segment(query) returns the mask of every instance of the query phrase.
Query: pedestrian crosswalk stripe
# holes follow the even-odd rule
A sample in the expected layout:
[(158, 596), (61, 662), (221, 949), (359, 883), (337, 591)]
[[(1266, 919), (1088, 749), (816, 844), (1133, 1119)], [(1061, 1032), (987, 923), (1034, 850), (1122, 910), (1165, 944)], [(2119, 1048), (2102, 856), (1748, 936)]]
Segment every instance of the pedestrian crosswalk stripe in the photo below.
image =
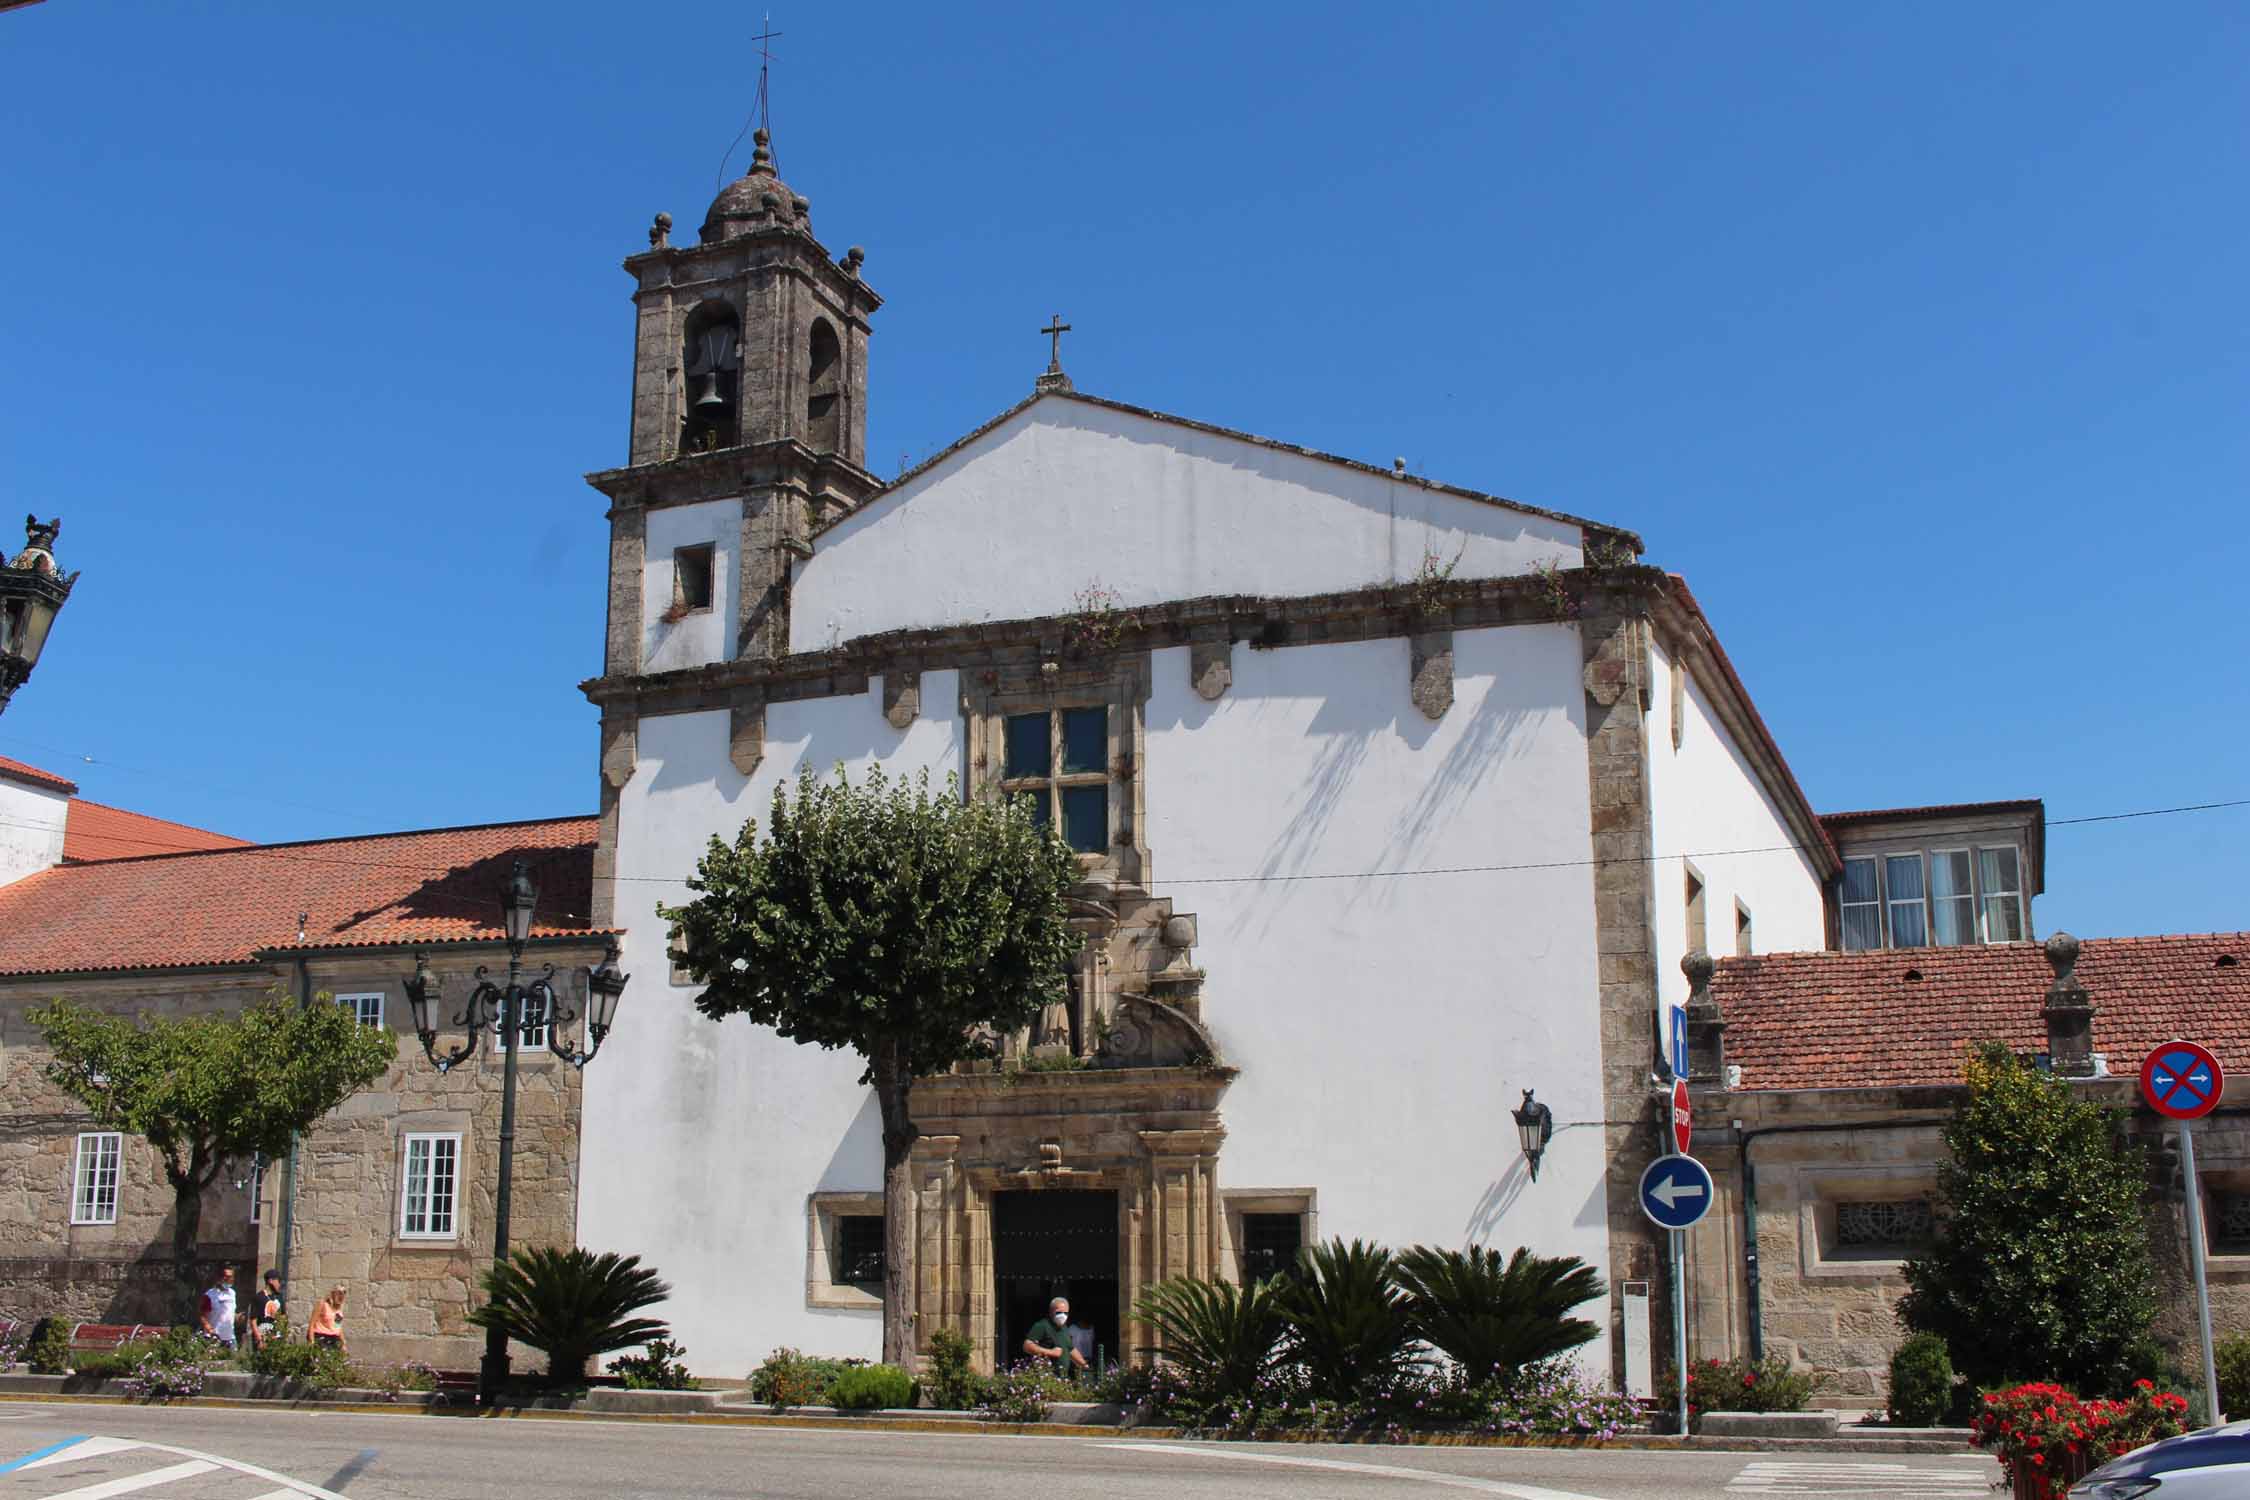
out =
[(1928, 1500), (1941, 1500), (1984, 1495), (1993, 1487), (1989, 1460), (1954, 1461), (1952, 1467), (1919, 1466), (1893, 1462), (1812, 1460), (1766, 1460), (1749, 1463), (1726, 1488), (1728, 1495), (1785, 1495), (1834, 1496), (1868, 1494)]
[(193, 1460), (138, 1474), (109, 1480), (47, 1496), (43, 1500), (105, 1500), (215, 1471), (219, 1468), (218, 1464), (201, 1460)]
[(56, 1464), (133, 1450), (142, 1446), (137, 1441), (111, 1437), (85, 1436), (71, 1439), (54, 1447), (18, 1460), (14, 1468), (18, 1471), (41, 1468)]
[(13, 1472), (33, 1465), (85, 1441), (84, 1436), (73, 1436), (5, 1463), (0, 1463), (0, 1473)]

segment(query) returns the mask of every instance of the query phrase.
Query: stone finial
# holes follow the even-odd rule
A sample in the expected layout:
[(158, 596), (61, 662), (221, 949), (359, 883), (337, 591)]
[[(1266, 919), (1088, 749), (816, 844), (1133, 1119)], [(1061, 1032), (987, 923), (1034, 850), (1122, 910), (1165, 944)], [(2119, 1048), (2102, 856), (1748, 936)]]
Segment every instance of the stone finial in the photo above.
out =
[(1166, 946), (1175, 949), (1187, 949), (1194, 947), (1197, 937), (1197, 923), (1193, 914), (1174, 914), (1166, 918), (1161, 929), (1162, 940)]
[(648, 232), (649, 241), (651, 249), (663, 249), (669, 247), (669, 234), (673, 224), (672, 218), (668, 213), (660, 212), (655, 215), (652, 226)]
[(2063, 931), (2049, 937), (2043, 949), (2055, 976), (2046, 993), (2042, 1007), (2051, 1070), (2059, 1076), (2086, 1077), (2094, 1073), (2091, 1029), (2095, 1010), (2089, 992), (2074, 974), (2081, 947), (2079, 940)]
[(770, 145), (770, 132), (762, 125), (753, 134), (754, 149), (749, 175), (774, 176), (775, 170)]
[(1407, 470), (1407, 460), (1402, 456), (1394, 457), (1393, 468), (1394, 474), (1403, 477)]
[(860, 275), (865, 258), (865, 252), (862, 246), (854, 245), (848, 248), (842, 264), (845, 271), (854, 276)]

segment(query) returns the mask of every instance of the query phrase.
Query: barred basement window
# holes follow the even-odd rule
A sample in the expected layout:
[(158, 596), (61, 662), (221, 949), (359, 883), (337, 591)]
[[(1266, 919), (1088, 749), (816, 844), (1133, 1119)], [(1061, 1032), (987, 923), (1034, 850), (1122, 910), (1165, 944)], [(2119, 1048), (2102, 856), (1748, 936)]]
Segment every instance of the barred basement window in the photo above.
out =
[(1242, 1216), (1242, 1280), (1253, 1284), (1281, 1274), (1293, 1267), (1302, 1248), (1302, 1216), (1295, 1214), (1247, 1213)]
[(2211, 1247), (2214, 1252), (2233, 1254), (2250, 1254), (2250, 1192), (2215, 1191), (2211, 1192)]
[(884, 1279), (884, 1221), (880, 1216), (860, 1215), (845, 1215), (836, 1217), (836, 1254), (834, 1282), (855, 1284), (880, 1284)]
[(1837, 1202), (1836, 1206), (1836, 1243), (1839, 1249), (1863, 1251), (1886, 1250), (1919, 1250), (1932, 1239), (1934, 1228), (1932, 1208), (1928, 1199)]

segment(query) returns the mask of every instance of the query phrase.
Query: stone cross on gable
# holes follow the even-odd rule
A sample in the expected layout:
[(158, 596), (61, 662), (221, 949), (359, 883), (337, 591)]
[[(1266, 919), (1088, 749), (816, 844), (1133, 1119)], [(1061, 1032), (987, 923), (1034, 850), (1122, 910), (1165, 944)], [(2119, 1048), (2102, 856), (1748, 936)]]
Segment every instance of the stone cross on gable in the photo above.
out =
[(1062, 323), (1058, 313), (1052, 317), (1050, 324), (1038, 331), (1049, 336), (1051, 340), (1050, 362), (1046, 370), (1035, 383), (1035, 389), (1041, 391), (1058, 390), (1067, 391), (1072, 389), (1072, 384), (1060, 365), (1059, 350), (1061, 334), (1072, 331), (1071, 325)]

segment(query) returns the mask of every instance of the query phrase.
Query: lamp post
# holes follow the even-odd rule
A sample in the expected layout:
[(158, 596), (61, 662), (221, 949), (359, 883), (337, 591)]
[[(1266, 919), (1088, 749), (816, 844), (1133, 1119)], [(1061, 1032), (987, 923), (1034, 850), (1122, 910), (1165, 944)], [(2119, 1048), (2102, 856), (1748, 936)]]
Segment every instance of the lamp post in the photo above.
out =
[(69, 595), (78, 575), (61, 573), (52, 551), (61, 526), (58, 518), (42, 524), (33, 516), (26, 517), (27, 545), (13, 560), (0, 568), (0, 712), (4, 712), (15, 691), (29, 678), (53, 623)]
[[(516, 859), (500, 896), (509, 957), (506, 984), (494, 984), (481, 964), (475, 971), (477, 985), (451, 1023), (465, 1029), (465, 1040), (440, 1057), (431, 1009), (441, 998), (439, 981), (428, 970), (426, 955), (417, 952), (415, 973), (403, 980), (417, 1035), (428, 1058), (442, 1075), (475, 1054), (482, 1032), (497, 1029), (504, 1049), (503, 1087), (494, 1229), (494, 1263), (497, 1268), (508, 1261), (518, 1048), (531, 1030), (544, 1029), (549, 1053), (580, 1071), (595, 1056), (611, 1027), (617, 1004), (629, 977), (616, 970), (617, 949), (613, 941), (601, 966), (586, 970), (588, 1047), (582, 1052), (561, 1040), (558, 1028), (578, 1018), (554, 984), (555, 966), (548, 963), (540, 975), (524, 983), (522, 957), (531, 932), (538, 893), (523, 860)], [(489, 1329), (479, 1376), (479, 1400), (489, 1407), (509, 1372), (506, 1333), (497, 1327)], [(527, 1011), (527, 1002), (537, 1002), (536, 1012)]]
[(1534, 1101), (1534, 1090), (1525, 1089), (1522, 1106), (1509, 1112), (1518, 1127), (1521, 1144), (1531, 1180), (1536, 1181), (1541, 1159), (1554, 1130), (1552, 1111), (1546, 1103)]

